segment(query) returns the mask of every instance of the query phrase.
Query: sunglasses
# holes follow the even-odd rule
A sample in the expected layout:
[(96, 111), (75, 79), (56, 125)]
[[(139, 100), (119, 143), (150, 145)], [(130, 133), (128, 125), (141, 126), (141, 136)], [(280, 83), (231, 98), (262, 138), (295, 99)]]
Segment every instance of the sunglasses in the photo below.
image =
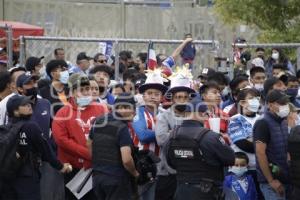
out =
[(107, 63), (107, 60), (99, 60), (96, 62), (103, 63)]

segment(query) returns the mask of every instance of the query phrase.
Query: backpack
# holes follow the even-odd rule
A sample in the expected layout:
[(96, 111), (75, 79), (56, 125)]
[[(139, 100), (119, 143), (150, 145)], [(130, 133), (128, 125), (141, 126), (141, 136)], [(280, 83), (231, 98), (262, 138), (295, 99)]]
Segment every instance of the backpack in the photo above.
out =
[(19, 170), (22, 166), (24, 162), (24, 158), (21, 158), (19, 154), (18, 156), (19, 138), (19, 132), (24, 124), (25, 123), (20, 121), (14, 124), (3, 125), (1, 126), (0, 127), (0, 178), (6, 178), (10, 179), (16, 177)]

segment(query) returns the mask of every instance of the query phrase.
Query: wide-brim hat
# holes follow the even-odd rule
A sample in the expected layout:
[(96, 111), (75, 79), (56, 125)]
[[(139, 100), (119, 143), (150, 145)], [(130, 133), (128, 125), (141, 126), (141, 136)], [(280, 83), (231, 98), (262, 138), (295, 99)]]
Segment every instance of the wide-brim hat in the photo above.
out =
[(138, 88), (138, 89), (141, 94), (143, 94), (146, 90), (151, 89), (156, 89), (162, 92), (162, 94), (165, 94), (168, 89), (167, 87), (162, 84), (156, 83), (147, 83), (142, 85)]

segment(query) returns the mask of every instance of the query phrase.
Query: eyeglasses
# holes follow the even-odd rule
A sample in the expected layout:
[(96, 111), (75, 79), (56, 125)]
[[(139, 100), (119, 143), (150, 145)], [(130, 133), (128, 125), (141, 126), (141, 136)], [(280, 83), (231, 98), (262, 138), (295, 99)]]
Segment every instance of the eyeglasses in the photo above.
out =
[(96, 62), (103, 63), (107, 63), (107, 60), (99, 60)]

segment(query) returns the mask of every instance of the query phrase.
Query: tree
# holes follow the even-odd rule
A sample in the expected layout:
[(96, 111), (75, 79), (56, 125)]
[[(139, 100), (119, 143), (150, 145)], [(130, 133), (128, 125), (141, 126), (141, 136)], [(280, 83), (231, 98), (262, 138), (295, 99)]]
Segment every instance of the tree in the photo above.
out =
[(258, 40), (261, 42), (300, 42), (300, 0), (216, 0), (215, 9), (218, 15), (222, 18), (225, 23), (232, 24), (243, 23), (252, 26), (256, 26), (261, 32), (259, 35)]

